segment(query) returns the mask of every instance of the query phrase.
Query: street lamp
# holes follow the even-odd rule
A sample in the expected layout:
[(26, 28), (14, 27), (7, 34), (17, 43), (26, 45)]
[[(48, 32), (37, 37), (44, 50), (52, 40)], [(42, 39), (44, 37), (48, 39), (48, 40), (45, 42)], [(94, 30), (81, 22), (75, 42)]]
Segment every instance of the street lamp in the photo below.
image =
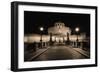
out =
[(75, 30), (77, 32), (79, 32), (79, 27), (76, 27)]
[(45, 29), (42, 27), (40, 27), (40, 31), (43, 31)]
[(67, 45), (69, 45), (70, 41), (69, 40), (69, 33), (67, 31), (67, 43), (66, 41)]
[(75, 30), (77, 33), (77, 40), (76, 38), (77, 44), (77, 48), (78, 46), (78, 33), (80, 29), (78, 28), (80, 27), (76, 27)]
[(42, 31), (45, 29), (42, 27), (40, 27), (41, 35), (40, 39), (41, 45), (41, 49), (42, 47)]

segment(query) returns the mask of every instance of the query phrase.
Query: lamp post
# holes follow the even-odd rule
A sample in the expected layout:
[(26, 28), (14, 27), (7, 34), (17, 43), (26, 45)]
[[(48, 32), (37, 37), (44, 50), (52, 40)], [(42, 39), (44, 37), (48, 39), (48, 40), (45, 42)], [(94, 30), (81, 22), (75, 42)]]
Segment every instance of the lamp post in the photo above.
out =
[(69, 33), (67, 31), (66, 38), (66, 44), (69, 45), (70, 43), (69, 37)]
[(76, 40), (77, 44), (77, 48), (78, 46), (78, 33), (80, 29), (78, 28), (80, 27), (76, 27), (75, 30), (77, 33), (77, 38)]
[(40, 27), (41, 35), (40, 39), (41, 47), (42, 49), (42, 33), (44, 29), (43, 27)]

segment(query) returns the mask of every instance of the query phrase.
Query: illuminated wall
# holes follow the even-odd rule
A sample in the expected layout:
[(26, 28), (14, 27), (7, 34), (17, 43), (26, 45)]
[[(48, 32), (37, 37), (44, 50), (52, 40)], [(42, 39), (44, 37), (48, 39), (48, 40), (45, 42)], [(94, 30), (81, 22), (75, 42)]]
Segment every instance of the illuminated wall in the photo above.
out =
[[(24, 42), (30, 42), (28, 43), (36, 42), (40, 42), (41, 35), (26, 35), (24, 38)], [(52, 36), (52, 41), (55, 41), (56, 39), (56, 42), (59, 42), (59, 40), (63, 42), (63, 40), (66, 41), (67, 40), (67, 36), (62, 37), (56, 36)], [(48, 35), (42, 35), (42, 41), (45, 42), (49, 42), (50, 40), (50, 36)], [(76, 41), (77, 37), (77, 35), (70, 35), (69, 37), (70, 41)], [(86, 38), (82, 36), (84, 35), (79, 35), (78, 37), (79, 41), (81, 41), (85, 39)]]

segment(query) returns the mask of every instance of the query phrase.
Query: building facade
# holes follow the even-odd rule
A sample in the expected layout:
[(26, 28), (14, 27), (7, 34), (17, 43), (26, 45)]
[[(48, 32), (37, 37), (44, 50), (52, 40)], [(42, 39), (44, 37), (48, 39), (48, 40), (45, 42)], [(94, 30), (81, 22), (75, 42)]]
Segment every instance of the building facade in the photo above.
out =
[[(57, 43), (60, 44), (58, 43), (63, 44), (67, 43), (66, 42), (66, 41), (70, 41), (72, 43), (70, 44), (74, 46), (78, 44), (76, 42), (77, 38), (79, 43), (80, 42), (85, 41), (83, 40), (87, 37), (86, 36), (85, 34), (77, 35), (72, 35), (71, 32), (71, 28), (67, 26), (64, 26), (66, 25), (62, 22), (57, 22), (53, 24), (55, 25), (53, 27), (49, 27), (48, 30), (48, 35), (46, 35), (42, 34), (42, 38), (42, 42), (46, 43), (47, 42), (53, 42), (57, 44)], [(41, 35), (39, 34), (38, 34), (32, 33), (34, 34), (29, 34), (24, 36), (24, 42), (28, 42), (31, 43), (35, 42), (39, 43), (41, 38)]]

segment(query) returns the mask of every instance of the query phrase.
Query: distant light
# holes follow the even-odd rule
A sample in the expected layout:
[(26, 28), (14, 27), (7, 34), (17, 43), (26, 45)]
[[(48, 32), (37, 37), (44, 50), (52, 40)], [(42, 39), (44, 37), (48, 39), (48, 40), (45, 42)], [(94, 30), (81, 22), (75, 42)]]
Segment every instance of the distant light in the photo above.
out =
[(45, 29), (42, 27), (40, 27), (40, 31), (43, 31)]
[(79, 30), (78, 26), (76, 29), (75, 27), (75, 31), (78, 32)]

